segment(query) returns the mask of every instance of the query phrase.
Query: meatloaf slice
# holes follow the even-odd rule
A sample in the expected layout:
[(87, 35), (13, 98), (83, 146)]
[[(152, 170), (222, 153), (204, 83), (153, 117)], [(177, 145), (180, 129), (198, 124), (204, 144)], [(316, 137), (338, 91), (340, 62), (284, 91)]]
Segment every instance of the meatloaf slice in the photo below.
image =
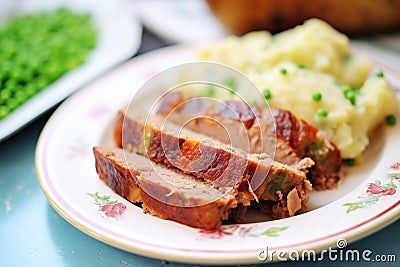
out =
[[(123, 112), (119, 112), (115, 132), (115, 138), (117, 145), (131, 151), (145, 155), (155, 162), (163, 163), (210, 182), (217, 186), (238, 188), (239, 192), (237, 197), (238, 201), (246, 206), (250, 205), (251, 201), (260, 199), (279, 202), (281, 198), (279, 194), (283, 194), (284, 198), (297, 186), (305, 184), (306, 179), (305, 170), (314, 163), (309, 159), (305, 159), (295, 166), (285, 165), (274, 161), (264, 155), (250, 155), (240, 150), (235, 150), (223, 144), (217, 142), (211, 143), (206, 141), (211, 139), (206, 136), (189, 131), (183, 130), (178, 134), (181, 129), (172, 123), (163, 124), (165, 119), (161, 116), (154, 116), (147, 121), (142, 118), (126, 116)], [(290, 210), (289, 216), (293, 216), (301, 208), (299, 207)]]
[(162, 100), (157, 112), (166, 116), (174, 123), (190, 122), (184, 126), (196, 132), (202, 133), (219, 140), (224, 143), (231, 143), (235, 146), (251, 153), (266, 153), (272, 155), (276, 161), (287, 164), (294, 164), (305, 157), (310, 157), (315, 163), (306, 175), (315, 189), (322, 190), (336, 187), (341, 177), (341, 157), (339, 149), (334, 144), (324, 133), (303, 120), (298, 118), (287, 110), (275, 109), (270, 110), (242, 102), (229, 100), (221, 101), (199, 97), (185, 97), (179, 92), (174, 92), (166, 95)]
[(96, 147), (93, 149), (95, 158), (96, 170), (100, 178), (115, 192), (133, 203), (142, 203), (143, 210), (163, 219), (169, 219), (193, 227), (208, 229), (214, 229), (219, 227), (223, 221), (228, 219), (232, 209), (237, 207), (237, 202), (235, 198), (237, 190), (232, 188), (218, 187), (195, 177), (164, 166), (163, 164), (153, 163), (146, 157), (132, 153), (126, 152), (118, 148), (104, 148)]

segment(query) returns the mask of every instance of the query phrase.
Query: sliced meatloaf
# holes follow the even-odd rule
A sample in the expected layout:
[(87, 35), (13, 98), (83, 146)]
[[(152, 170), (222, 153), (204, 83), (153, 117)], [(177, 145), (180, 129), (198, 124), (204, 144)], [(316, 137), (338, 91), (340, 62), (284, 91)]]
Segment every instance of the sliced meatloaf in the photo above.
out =
[(310, 157), (315, 163), (306, 175), (316, 190), (335, 188), (341, 177), (341, 157), (339, 149), (334, 144), (324, 133), (303, 120), (298, 118), (288, 111), (279, 109), (267, 109), (237, 101), (216, 101), (212, 99), (197, 97), (185, 97), (179, 92), (168, 93), (162, 100), (158, 112), (173, 122), (180, 123), (186, 122), (185, 126), (196, 132), (202, 133), (219, 140), (224, 143), (230, 143), (235, 146), (251, 153), (266, 153), (273, 156), (276, 161), (288, 164), (294, 164), (303, 158)]
[[(263, 154), (251, 155), (241, 150), (235, 149), (211, 139), (207, 136), (190, 131), (184, 130), (172, 123), (166, 122), (163, 116), (152, 116), (148, 120), (138, 117), (126, 116), (123, 112), (119, 112), (115, 132), (115, 138), (117, 145), (131, 151), (145, 155), (154, 162), (162, 163), (181, 170), (186, 173), (191, 174), (210, 182), (217, 186), (238, 188), (239, 192), (237, 196), (238, 201), (245, 206), (250, 205), (251, 201), (260, 199), (277, 203), (283, 199), (287, 199), (288, 194), (294, 190), (297, 186), (304, 187), (307, 192), (311, 189), (309, 185), (305, 186), (306, 180), (305, 172), (314, 162), (308, 158), (301, 161), (294, 167), (276, 162)], [(305, 199), (299, 196), (296, 200), (300, 199), (300, 205), (285, 204), (288, 208), (288, 216), (292, 216), (304, 207)]]
[(164, 219), (169, 219), (193, 227), (208, 229), (214, 229), (219, 227), (223, 221), (228, 219), (232, 209), (236, 208), (237, 204), (236, 196), (237, 190), (233, 188), (222, 187), (218, 187), (195, 177), (167, 167), (162, 164), (151, 162), (146, 157), (132, 153), (126, 152), (118, 148), (104, 148), (96, 147), (93, 149), (95, 158), (96, 170), (100, 178), (115, 192), (133, 203), (141, 203), (144, 210), (149, 213)]

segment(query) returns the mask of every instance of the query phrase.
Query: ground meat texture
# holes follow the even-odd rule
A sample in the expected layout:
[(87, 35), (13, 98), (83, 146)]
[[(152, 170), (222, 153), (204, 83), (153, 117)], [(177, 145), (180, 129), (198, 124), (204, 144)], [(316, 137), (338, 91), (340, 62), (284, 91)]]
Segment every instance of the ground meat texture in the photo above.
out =
[(290, 217), (294, 215), (305, 211), (307, 207), (308, 199), (307, 195), (312, 189), (311, 182), (307, 181), (301, 185), (296, 186), (295, 188), (286, 195), (284, 195), (280, 192), (278, 192), (279, 197), (279, 201), (276, 202), (261, 200), (257, 203), (252, 203), (253, 206), (255, 206), (263, 213), (271, 215), (272, 219), (278, 219)]
[(125, 152), (121, 149), (115, 148), (105, 148), (95, 147), (94, 151), (96, 170), (100, 178), (115, 192), (133, 203), (141, 203), (144, 210), (149, 213), (164, 219), (169, 219), (189, 226), (206, 229), (216, 229), (226, 220), (230, 217), (231, 210), (236, 208), (237, 204), (235, 197), (237, 190), (230, 188), (216, 187), (192, 176), (168, 168), (160, 164), (151, 163), (147, 158), (136, 154)]

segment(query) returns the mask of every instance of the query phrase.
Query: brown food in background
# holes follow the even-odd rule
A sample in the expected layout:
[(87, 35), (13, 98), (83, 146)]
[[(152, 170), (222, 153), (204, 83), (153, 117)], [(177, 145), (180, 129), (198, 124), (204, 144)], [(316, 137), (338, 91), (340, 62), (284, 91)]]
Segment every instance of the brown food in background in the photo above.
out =
[(275, 0), (207, 0), (208, 5), (211, 10), (216, 16), (232, 33), (240, 35), (250, 31), (259, 30), (267, 30), (273, 32), (277, 32), (291, 28), (307, 19), (314, 18), (318, 18), (323, 20), (338, 30), (347, 34), (366, 34), (382, 32), (386, 32), (394, 30), (400, 30), (400, 0), (381, 0), (377, 1), (371, 0), (320, 0), (306, 1), (284, 0), (277, 1)]

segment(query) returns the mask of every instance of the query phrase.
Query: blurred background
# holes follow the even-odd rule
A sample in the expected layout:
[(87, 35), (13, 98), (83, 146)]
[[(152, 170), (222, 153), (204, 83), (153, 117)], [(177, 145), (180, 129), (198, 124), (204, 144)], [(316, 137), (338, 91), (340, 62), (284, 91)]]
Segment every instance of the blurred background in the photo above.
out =
[(291, 28), (310, 18), (319, 18), (325, 21), (341, 32), (356, 37), (367, 37), (376, 39), (396, 49), (400, 49), (400, 0), (386, 1), (360, 0), (349, 1), (343, 0), (316, 0), (311, 3), (294, 0), (283, 0), (279, 1), (269, 0), (205, 0), (183, 1), (176, 0), (168, 1), (159, 0), (147, 1), (135, 0), (130, 2), (140, 18), (144, 26), (168, 42), (189, 42), (208, 41), (220, 38), (228, 34), (242, 35), (247, 32), (257, 30), (267, 30), (274, 33)]
[[(241, 35), (252, 30), (267, 30), (275, 33), (302, 23), (306, 19), (313, 17), (321, 18), (351, 37), (351, 43), (358, 46), (361, 51), (370, 52), (396, 69), (400, 69), (400, 0), (316, 0), (312, 1), (280, 0), (112, 0), (0, 0), (0, 206), (0, 239), (3, 245), (0, 251), (0, 265), (11, 266), (184, 266), (163, 261), (145, 258), (110, 247), (86, 235), (66, 222), (49, 204), (38, 184), (34, 164), (35, 145), (42, 129), (59, 104), (67, 97), (102, 75), (137, 56), (159, 48), (176, 44), (198, 44), (216, 41), (231, 34)], [(61, 6), (66, 6), (76, 13), (88, 15), (93, 27), (87, 25), (95, 38), (95, 43), (85, 38), (86, 34), (79, 31), (83, 28), (75, 25), (72, 17), (64, 13), (65, 20), (39, 17), (21, 24), (8, 24), (13, 18), (44, 11), (52, 11)], [(399, 221), (377, 233), (353, 244), (349, 248), (374, 248), (378, 252), (391, 251), (399, 246)], [(41, 41), (47, 45), (52, 37), (50, 31), (62, 32), (45, 52), (40, 43), (32, 52), (26, 53), (26, 48), (20, 45), (19, 37), (28, 45)], [(65, 65), (65, 56), (73, 56), (79, 52), (80, 60), (61, 72), (59, 67)], [(44, 68), (50, 61), (43, 61), (46, 56), (57, 59), (50, 68)], [(59, 26), (67, 21), (66, 26), (76, 27), (64, 33)], [(57, 27), (41, 32), (35, 30), (45, 28), (54, 22)], [(75, 42), (74, 49), (69, 53), (68, 46)], [(49, 55), (53, 48), (57, 57)], [(87, 50), (81, 51), (83, 41)], [(347, 262), (348, 266), (358, 264)], [(87, 23), (84, 17), (81, 23)], [(16, 31), (20, 35), (16, 40)]]

